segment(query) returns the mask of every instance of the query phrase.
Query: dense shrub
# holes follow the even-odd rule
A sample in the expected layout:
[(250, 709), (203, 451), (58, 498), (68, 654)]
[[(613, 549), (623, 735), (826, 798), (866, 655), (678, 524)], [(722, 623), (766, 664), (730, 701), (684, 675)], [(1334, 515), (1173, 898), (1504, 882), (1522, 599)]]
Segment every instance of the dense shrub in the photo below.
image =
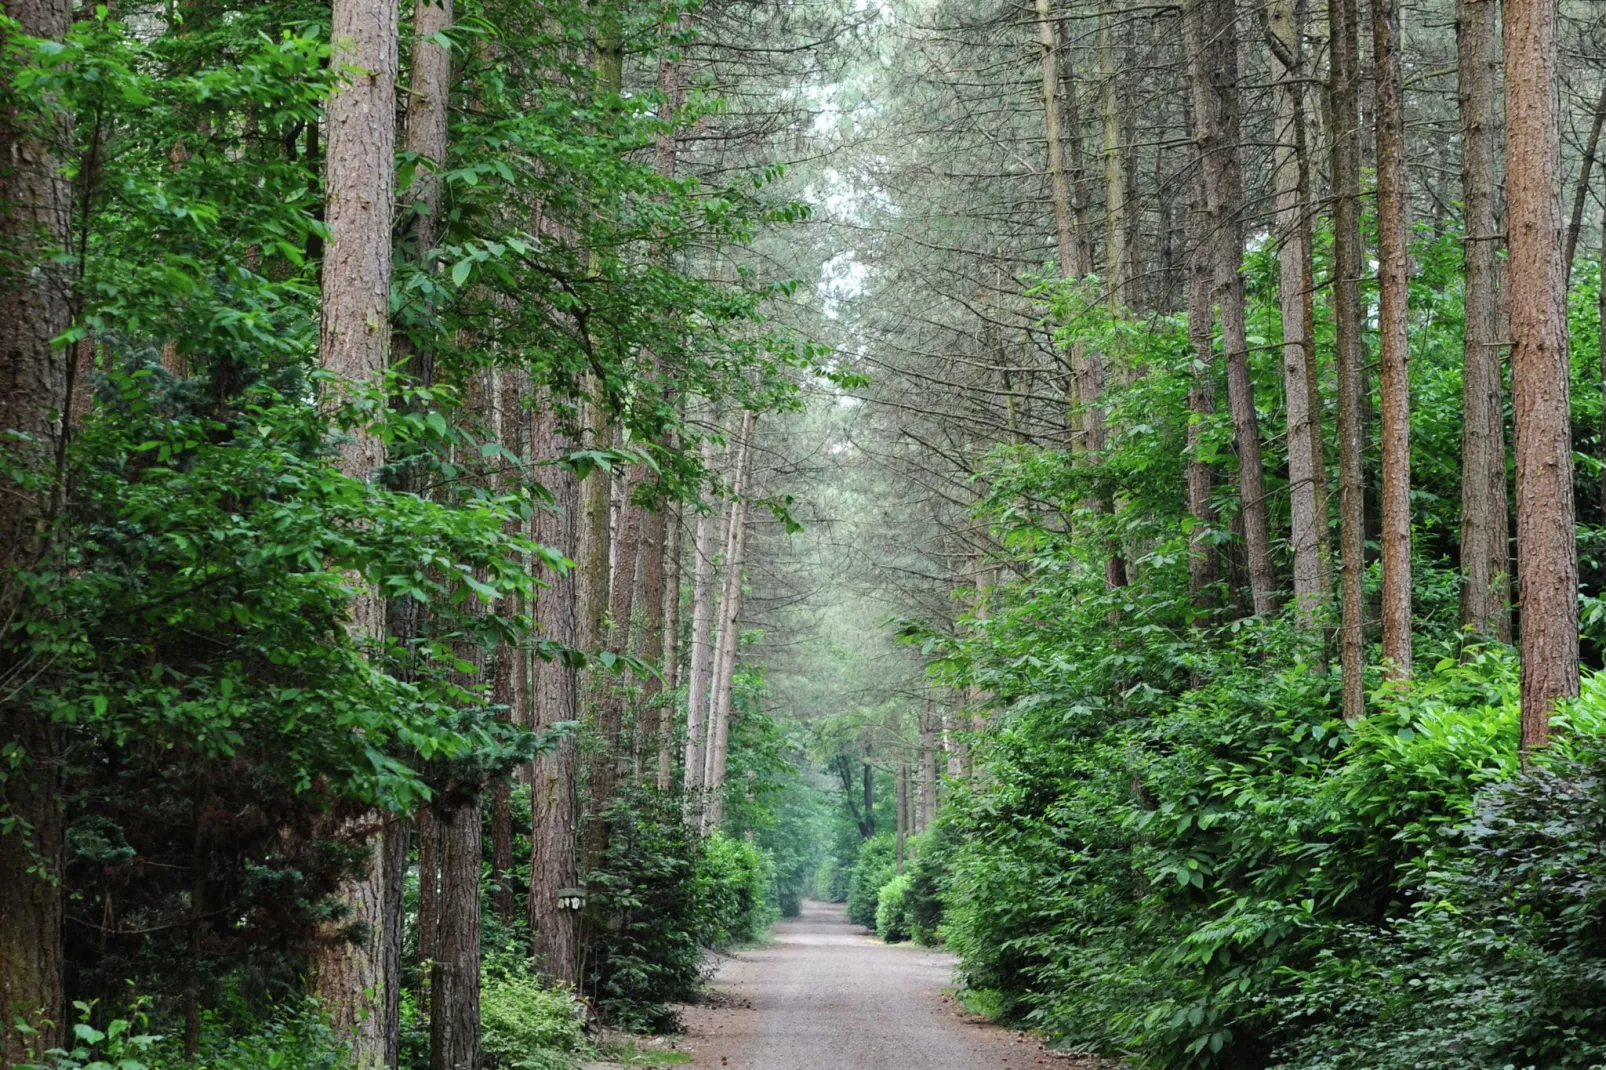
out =
[(896, 876), (879, 890), (875, 921), (875, 929), (878, 937), (888, 943), (898, 943), (910, 939), (912, 932), (912, 920), (910, 915), (908, 894), (911, 878), (907, 872)]
[(341, 1070), (349, 1065), (347, 1050), (311, 1000), (275, 1008), (266, 1018), (248, 1022), (210, 1011), (201, 1015), (195, 1061), (185, 1058), (182, 1038), (153, 1034), (141, 999), (135, 1009), (108, 1018), (97, 1005), (80, 1002), (74, 1007), (77, 1017), (69, 1047), (42, 1054), (37, 1066), (50, 1070), (192, 1070), (262, 1070)]
[(711, 948), (724, 948), (758, 939), (774, 919), (775, 911), (768, 894), (771, 868), (763, 852), (748, 842), (728, 837), (716, 829), (703, 843), (695, 872), (695, 909), (701, 944)]
[(610, 834), (598, 865), (586, 881), (590, 892), (585, 908), (588, 933), (586, 991), (603, 1017), (627, 1029), (647, 1031), (671, 1030), (677, 1025), (671, 1005), (692, 1000), (704, 975), (696, 875), (699, 862), (698, 836), (688, 829), (678, 797), (648, 791), (623, 793), (607, 810)]
[(487, 973), (480, 996), (485, 1070), (567, 1070), (586, 1046), (583, 1030), (584, 1009), (569, 991), (549, 987), (528, 973)]
[(942, 942), (941, 927), (946, 889), (948, 837), (945, 824), (940, 822), (922, 835), (923, 849), (908, 867), (908, 886), (904, 894), (911, 938), (922, 946), (934, 946)]
[(848, 915), (851, 921), (873, 931), (876, 924), (876, 913), (879, 891), (894, 875), (896, 865), (894, 841), (891, 837), (884, 834), (866, 840), (862, 843), (850, 877), (847, 898)]

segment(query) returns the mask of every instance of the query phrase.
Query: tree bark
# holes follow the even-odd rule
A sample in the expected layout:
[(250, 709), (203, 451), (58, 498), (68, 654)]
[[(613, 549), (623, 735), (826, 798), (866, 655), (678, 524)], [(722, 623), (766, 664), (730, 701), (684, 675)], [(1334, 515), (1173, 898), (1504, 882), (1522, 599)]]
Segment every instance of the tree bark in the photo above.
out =
[(895, 873), (902, 873), (905, 859), (905, 843), (909, 830), (910, 820), (908, 778), (909, 770), (907, 761), (900, 760), (897, 764), (895, 773), (896, 821), (895, 844)]
[[(332, 236), (323, 259), (320, 359), (324, 369), (356, 389), (374, 385), (384, 373), (389, 353), (389, 293), (391, 281), (398, 25), (397, 0), (334, 0), (331, 17), (332, 64), (345, 75), (327, 105), (325, 223)], [(314, 952), (310, 970), (314, 989), (338, 1035), (353, 1037), (353, 1058), (359, 1069), (385, 1064), (389, 1026), (385, 1014), (383, 839), (377, 814), (350, 822), (346, 834), (372, 827), (371, 850), (363, 868), (336, 892), (351, 913), (341, 922), (355, 938), (329, 932)], [(349, 477), (368, 481), (383, 463), (383, 444), (375, 434), (362, 428), (337, 446), (338, 467)], [(354, 636), (372, 638), (384, 634), (384, 601), (375, 591), (361, 587), (352, 600), (350, 626)], [(348, 387), (335, 385), (337, 396)]]
[[(73, 405), (67, 349), (57, 353), (50, 342), (70, 326), (69, 280), (50, 258), (69, 243), (72, 195), (57, 154), (72, 149), (71, 116), (64, 112), (50, 116), (48, 130), (24, 129), (9, 109), (0, 109), (0, 374), (0, 441), (7, 465), (45, 477), (36, 491), (0, 475), (0, 495), (7, 504), (0, 512), (0, 622), (13, 622), (25, 595), (17, 576), (40, 566), (51, 550), (50, 525), (61, 483), (57, 462), (66, 432), (58, 417)], [(0, 811), (19, 820), (0, 840), (0, 1067), (20, 1065), (62, 1044), (64, 1016), (61, 876), (64, 865), (65, 818), (61, 793), (62, 731), (20, 696), (0, 704), (0, 749), (14, 742), (25, 759), (0, 786)], [(73, 5), (67, 0), (6, 0), (3, 11), (29, 36), (62, 40), (70, 27)], [(0, 669), (0, 693), (15, 695), (27, 683), (10, 667)], [(19, 1016), (40, 1032), (28, 1039), (10, 1027)]]
[(679, 689), (680, 611), (683, 533), (681, 508), (678, 502), (671, 505), (665, 502), (667, 545), (664, 552), (664, 587), (661, 597), (663, 606), (662, 651), (661, 667), (664, 695), (660, 709), (657, 787), (665, 792), (673, 787), (676, 707), (675, 698)]
[(1381, 478), (1382, 650), (1385, 674), (1396, 680), (1408, 680), (1412, 674), (1412, 588), (1410, 478), (1410, 405), (1408, 367), (1409, 323), (1408, 179), (1406, 174), (1399, 0), (1373, 0), (1377, 111), (1378, 254), (1380, 302), (1379, 388), (1381, 432)]
[(1556, 70), (1557, 54), (1555, 0), (1506, 0), (1504, 11), (1510, 307), (1512, 339), (1512, 388), (1516, 459), (1517, 565), (1520, 617), (1522, 746), (1525, 757), (1548, 742), (1549, 714), (1557, 701), (1579, 693), (1578, 584), (1570, 425), (1570, 395)]
[(1460, 557), (1463, 575), (1460, 622), (1475, 633), (1505, 641), (1510, 640), (1509, 536), (1501, 347), (1502, 339), (1497, 255), (1501, 241), (1496, 206), (1498, 12), (1495, 0), (1457, 0), (1457, 45), (1462, 156), (1461, 183), (1465, 215), (1464, 262), (1463, 435)]
[(464, 793), (446, 792), (437, 809), (441, 840), (442, 890), (438, 946), (432, 969), (433, 1011), (431, 1018), (431, 1070), (480, 1070), (481, 1060), (480, 981), (481, 871), (481, 817), (477, 785), (466, 785)]
[(405, 914), (402, 908), (405, 898), (406, 879), (411, 860), (410, 824), (406, 816), (392, 816), (387, 822), (384, 833), (385, 927), (383, 939), (385, 988), (385, 1065), (392, 1070), (399, 1068), (401, 1049), (401, 979), (403, 972)]
[(937, 805), (936, 730), (934, 714), (929, 698), (922, 708), (920, 728), (919, 775), (919, 810), (918, 831), (923, 832), (928, 829), (935, 818)]
[(1118, 69), (1112, 23), (1112, 5), (1106, 0), (1101, 4), (1098, 23), (1101, 127), (1105, 170), (1106, 225), (1106, 284), (1112, 309), (1134, 308), (1137, 303), (1133, 298), (1135, 277), (1129, 219), (1126, 153), (1122, 141), (1122, 119)]
[(1346, 722), (1355, 723), (1365, 714), (1364, 643), (1365, 504), (1362, 461), (1364, 451), (1362, 317), (1359, 282), (1364, 266), (1360, 233), (1360, 191), (1361, 135), (1359, 126), (1357, 18), (1354, 0), (1328, 0), (1330, 35), (1329, 121), (1335, 234), (1332, 276), (1339, 414), (1340, 549), (1342, 710)]
[(1061, 110), (1057, 100), (1060, 73), (1057, 58), (1057, 46), (1051, 0), (1036, 0), (1037, 25), (1041, 55), (1041, 77), (1045, 133), (1052, 202), (1055, 218), (1059, 270), (1062, 276), (1073, 276), (1078, 266), (1074, 245), (1074, 224), (1071, 187), (1065, 168), (1060, 128)]
[(1274, 0), (1268, 7), (1267, 34), (1272, 43), (1274, 126), (1274, 202), (1278, 233), (1282, 358), (1285, 395), (1294, 602), (1297, 621), (1307, 630), (1320, 629), (1327, 597), (1322, 570), (1322, 533), (1327, 520), (1320, 509), (1321, 437), (1319, 427), (1320, 399), (1314, 394), (1314, 345), (1308, 329), (1313, 317), (1307, 265), (1310, 259), (1310, 218), (1305, 198), (1303, 143), (1302, 29), (1295, 0)]
[[(572, 733), (560, 740), (551, 751), (537, 756), (529, 775), (532, 800), (531, 864), (528, 904), (534, 959), (542, 971), (555, 981), (578, 985), (580, 960), (578, 914), (558, 907), (559, 890), (580, 885), (575, 853), (577, 808), (577, 744)], [(571, 664), (537, 659), (530, 674), (533, 727), (539, 731), (580, 720), (579, 674)], [(546, 484), (553, 497), (552, 508), (535, 513), (533, 540), (575, 556), (582, 522), (578, 481), (568, 467), (552, 466)], [(536, 603), (536, 625), (542, 637), (551, 642), (578, 647), (581, 632), (578, 576), (572, 571), (564, 576), (550, 576)], [(538, 464), (566, 454), (570, 445), (561, 433), (550, 396), (531, 420), (531, 459)]]
[(1222, 343), (1239, 472), (1240, 506), (1255, 615), (1269, 616), (1276, 611), (1276, 579), (1270, 552), (1269, 518), (1253, 389), (1249, 373), (1243, 289), (1242, 180), (1239, 158), (1239, 127), (1238, 72), (1234, 0), (1185, 0), (1183, 10), (1196, 139), (1199, 146), (1206, 209), (1214, 266), (1213, 298), (1219, 310)]
[(733, 708), (735, 670), (738, 658), (740, 619), (742, 600), (742, 575), (746, 537), (749, 483), (753, 461), (756, 412), (748, 409), (744, 412), (733, 491), (732, 511), (724, 568), (724, 581), (719, 611), (719, 635), (716, 647), (705, 786), (709, 796), (705, 828), (716, 828), (724, 821), (723, 789), (726, 777), (730, 724)]
[[(715, 526), (718, 514), (705, 491), (694, 540), (695, 570), (693, 593), (684, 789), (689, 801), (700, 809), (699, 797), (704, 784), (706, 720), (709, 708), (712, 655), (714, 555)], [(702, 448), (702, 461), (705, 472), (713, 471), (714, 447), (711, 440), (705, 439)]]
[(440, 877), (440, 835), (433, 809), (427, 805), (417, 811), (417, 827), (419, 880), (417, 930), (419, 980), (418, 1003), (420, 1016), (427, 1021), (432, 1013), (431, 981), (438, 940)]

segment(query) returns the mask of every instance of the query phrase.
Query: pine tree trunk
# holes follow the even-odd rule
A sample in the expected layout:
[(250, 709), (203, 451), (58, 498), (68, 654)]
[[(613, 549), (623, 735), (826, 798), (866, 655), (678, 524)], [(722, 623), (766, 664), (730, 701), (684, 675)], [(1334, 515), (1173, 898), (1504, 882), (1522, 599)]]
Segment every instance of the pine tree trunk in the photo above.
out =
[[(17, 575), (40, 567), (51, 551), (49, 525), (61, 480), (52, 476), (62, 433), (56, 417), (73, 407), (67, 352), (55, 352), (50, 341), (69, 327), (68, 280), (49, 258), (68, 243), (72, 198), (57, 153), (72, 146), (71, 116), (61, 112), (46, 131), (25, 131), (0, 113), (0, 375), (0, 435), (7, 464), (0, 469), (0, 605), (0, 621), (13, 621), (25, 594)], [(0, 784), (0, 812), (21, 821), (0, 835), (0, 1030), (0, 1067), (17, 1065), (62, 1044), (66, 1010), (63, 991), (62, 896), (65, 821), (61, 791), (63, 740), (60, 730), (16, 693), (27, 687), (0, 646), (0, 694), (14, 697), (0, 702), (0, 750), (14, 743), (27, 760)], [(6, 0), (3, 12), (26, 34), (54, 41), (66, 37), (74, 7), (68, 0)], [(2, 473), (10, 465), (46, 476), (39, 492), (23, 489)], [(10, 1027), (19, 1016), (40, 1032), (26, 1039)]]
[(663, 601), (664, 611), (661, 670), (664, 677), (663, 687), (666, 694), (660, 709), (657, 788), (666, 791), (673, 787), (676, 708), (675, 697), (679, 689), (680, 612), (683, 534), (681, 505), (677, 502), (673, 506), (665, 505), (670, 512), (666, 520), (666, 538)]
[[(550, 979), (575, 985), (580, 981), (578, 913), (558, 908), (559, 890), (580, 885), (576, 856), (577, 784), (577, 745), (572, 733), (534, 761), (529, 777), (532, 800), (531, 857), (528, 908), (535, 962)], [(544, 469), (548, 488), (554, 498), (552, 509), (536, 512), (533, 537), (536, 542), (576, 556), (581, 525), (579, 484), (571, 470), (553, 465)], [(580, 719), (578, 671), (559, 661), (536, 660), (531, 669), (531, 698), (534, 728), (538, 731)], [(552, 642), (577, 646), (580, 635), (579, 577), (572, 572), (564, 577), (548, 577), (549, 585), (539, 592), (535, 619), (540, 636)], [(531, 459), (537, 464), (567, 453), (572, 445), (560, 436), (553, 401), (547, 397), (531, 423)]]
[[(709, 707), (712, 660), (714, 544), (718, 513), (704, 492), (694, 540), (695, 570), (693, 593), (690, 661), (688, 687), (688, 708), (684, 790), (690, 803), (697, 807), (704, 782), (706, 725)], [(713, 471), (714, 445), (705, 438), (702, 451), (702, 461), (705, 471)]]
[(393, 1070), (399, 1068), (401, 1049), (401, 999), (405, 934), (405, 913), (401, 906), (405, 900), (406, 880), (411, 861), (410, 822), (406, 816), (392, 816), (386, 823), (384, 835), (385, 925), (383, 940), (384, 955), (386, 1046), (385, 1065)]
[(474, 785), (465, 794), (446, 793), (437, 808), (441, 847), (442, 889), (438, 944), (432, 970), (433, 1012), (431, 1019), (431, 1070), (481, 1070), (480, 978), (481, 870), (481, 812)]
[(1044, 121), (1052, 205), (1054, 210), (1059, 268), (1062, 275), (1069, 276), (1075, 272), (1077, 258), (1074, 248), (1074, 225), (1071, 187), (1065, 168), (1060, 127), (1061, 109), (1058, 103), (1059, 72), (1055, 26), (1052, 16), (1051, 0), (1036, 0), (1037, 25), (1041, 55), (1041, 77)]
[(417, 814), (417, 849), (419, 876), (417, 935), (419, 978), (418, 1004), (420, 1017), (427, 1021), (432, 1013), (431, 980), (438, 941), (439, 896), (440, 888), (440, 836), (433, 809), (426, 805)]
[(922, 832), (928, 829), (935, 818), (937, 801), (937, 779), (934, 713), (928, 700), (922, 708), (920, 728), (919, 779), (920, 788), (918, 829)]
[(1313, 316), (1307, 266), (1310, 256), (1310, 219), (1306, 203), (1302, 144), (1303, 114), (1302, 27), (1296, 15), (1296, 0), (1273, 0), (1268, 9), (1267, 34), (1272, 53), (1274, 120), (1274, 198), (1278, 232), (1282, 358), (1285, 396), (1294, 601), (1297, 621), (1308, 631), (1320, 628), (1327, 594), (1322, 577), (1321, 547), (1326, 518), (1319, 509), (1321, 432), (1311, 424), (1319, 419), (1320, 399), (1313, 393), (1315, 349), (1308, 329)]
[(1342, 711), (1346, 721), (1356, 723), (1365, 713), (1364, 648), (1365, 501), (1363, 474), (1364, 450), (1362, 316), (1359, 281), (1365, 269), (1360, 233), (1360, 191), (1361, 135), (1358, 116), (1358, 27), (1354, 0), (1328, 0), (1331, 46), (1329, 105), (1334, 241), (1332, 276), (1339, 415), (1340, 550)]
[(1497, 255), (1502, 237), (1496, 212), (1497, 92), (1497, 0), (1457, 0), (1457, 33), (1462, 164), (1461, 183), (1465, 215), (1464, 261), (1463, 434), (1460, 556), (1463, 574), (1460, 622), (1477, 634), (1510, 641), (1509, 539), (1502, 364), (1502, 339)]
[[(334, 0), (331, 17), (332, 65), (348, 73), (327, 104), (325, 223), (332, 236), (323, 258), (320, 351), (322, 368), (358, 388), (375, 384), (384, 373), (389, 353), (389, 294), (391, 277), (398, 27), (396, 0)], [(371, 829), (370, 852), (361, 870), (336, 892), (349, 911), (340, 926), (359, 936), (348, 940), (329, 932), (315, 950), (310, 970), (314, 988), (338, 1035), (353, 1037), (353, 1058), (359, 1069), (385, 1064), (387, 1036), (383, 940), (385, 925), (383, 839), (377, 814), (353, 820), (340, 832), (349, 836)], [(363, 428), (337, 446), (338, 466), (349, 477), (369, 480), (384, 461), (380, 438)], [(384, 602), (375, 591), (361, 588), (352, 600), (350, 628), (357, 637), (378, 637), (384, 632)]]
[(727, 542), (724, 583), (720, 607), (720, 626), (716, 654), (705, 785), (709, 798), (705, 828), (717, 828), (723, 822), (724, 810), (723, 790), (726, 776), (730, 722), (733, 710), (734, 676), (737, 662), (742, 596), (742, 575), (747, 526), (749, 483), (753, 461), (756, 412), (748, 409), (744, 414), (733, 492), (732, 515)]
[(1504, 11), (1510, 307), (1512, 340), (1512, 389), (1516, 459), (1517, 569), (1520, 617), (1522, 745), (1525, 756), (1548, 742), (1549, 713), (1558, 700), (1579, 694), (1578, 579), (1573, 491), (1568, 347), (1560, 181), (1561, 174), (1556, 75), (1557, 50), (1555, 0), (1506, 0)]
[(896, 766), (895, 777), (896, 826), (895, 839), (895, 873), (902, 873), (905, 859), (905, 840), (909, 832), (910, 816), (909, 812), (908, 765), (907, 761), (899, 761)]
[(1135, 281), (1131, 253), (1125, 153), (1122, 142), (1122, 122), (1119, 80), (1112, 24), (1112, 6), (1107, 0), (1101, 5), (1098, 21), (1101, 129), (1105, 172), (1106, 224), (1106, 285), (1112, 309), (1135, 307), (1131, 292)]
[[(1188, 335), (1193, 361), (1188, 398), (1190, 418), (1188, 428), (1187, 497), (1190, 520), (1188, 570), (1191, 601), (1196, 611), (1195, 626), (1204, 626), (1215, 601), (1214, 587), (1220, 580), (1220, 556), (1212, 536), (1220, 520), (1213, 502), (1216, 479), (1215, 469), (1202, 455), (1209, 422), (1215, 414), (1215, 358), (1211, 294), (1214, 272), (1211, 232), (1214, 226), (1203, 189), (1202, 164), (1195, 167), (1192, 195), (1189, 270), (1187, 290)], [(1192, 27), (1194, 20), (1185, 20), (1185, 26)]]
[(1229, 408), (1232, 416), (1239, 471), (1240, 505), (1254, 613), (1267, 617), (1276, 611), (1276, 580), (1270, 552), (1269, 517), (1253, 391), (1249, 374), (1243, 284), (1240, 268), (1243, 255), (1242, 218), (1242, 179), (1239, 161), (1239, 127), (1238, 72), (1234, 0), (1188, 0), (1184, 4), (1184, 35), (1192, 94), (1195, 138), (1199, 148), (1205, 203), (1214, 253), (1213, 299), (1219, 310)]
[(1382, 595), (1382, 643), (1385, 674), (1396, 680), (1408, 680), (1412, 674), (1412, 589), (1410, 477), (1410, 404), (1408, 370), (1409, 316), (1408, 181), (1405, 166), (1405, 137), (1401, 64), (1401, 20), (1398, 0), (1373, 0), (1377, 111), (1377, 163), (1379, 298), (1379, 385), (1381, 429)]

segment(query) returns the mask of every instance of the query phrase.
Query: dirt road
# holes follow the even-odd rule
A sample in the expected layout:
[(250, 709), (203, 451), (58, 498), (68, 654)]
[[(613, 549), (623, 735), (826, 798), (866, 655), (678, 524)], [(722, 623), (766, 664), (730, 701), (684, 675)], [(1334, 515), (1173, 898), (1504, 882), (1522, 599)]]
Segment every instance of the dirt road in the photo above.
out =
[(1034, 1070), (1051, 1064), (1061, 1070), (1087, 1065), (1046, 1055), (1029, 1037), (961, 1017), (943, 991), (952, 985), (952, 956), (906, 945), (885, 946), (851, 924), (841, 906), (806, 902), (801, 917), (779, 923), (771, 946), (737, 955), (721, 967), (713, 986), (717, 994), (712, 1005), (688, 1008), (681, 1047), (694, 1053), (693, 1066), (746, 1070)]

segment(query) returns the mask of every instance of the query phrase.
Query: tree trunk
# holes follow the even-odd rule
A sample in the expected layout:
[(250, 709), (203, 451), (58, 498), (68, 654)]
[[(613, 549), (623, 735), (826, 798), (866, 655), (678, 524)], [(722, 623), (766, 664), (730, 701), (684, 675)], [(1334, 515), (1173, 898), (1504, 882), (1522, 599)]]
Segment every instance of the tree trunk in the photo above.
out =
[(1242, 177), (1238, 159), (1239, 127), (1238, 72), (1234, 0), (1185, 0), (1184, 33), (1192, 92), (1195, 135), (1199, 148), (1207, 217), (1214, 256), (1214, 300), (1219, 308), (1222, 343), (1239, 470), (1240, 503), (1254, 612), (1267, 617), (1275, 612), (1276, 579), (1270, 552), (1269, 519), (1253, 390), (1249, 374), (1242, 274)]
[(1131, 290), (1135, 282), (1131, 252), (1125, 154), (1122, 142), (1122, 122), (1119, 79), (1113, 36), (1111, 4), (1106, 1), (1100, 7), (1098, 23), (1101, 126), (1105, 169), (1106, 224), (1106, 285), (1112, 309), (1135, 308)]
[(1364, 452), (1362, 314), (1358, 281), (1365, 269), (1360, 233), (1360, 189), (1361, 135), (1359, 125), (1357, 20), (1354, 0), (1328, 0), (1331, 62), (1329, 90), (1329, 121), (1335, 233), (1332, 276), (1339, 414), (1340, 549), (1342, 710), (1345, 720), (1353, 724), (1365, 715), (1364, 644), (1365, 503), (1362, 460)]
[(481, 814), (475, 785), (470, 785), (466, 794), (446, 793), (437, 810), (441, 841), (442, 889), (438, 946), (432, 969), (433, 1011), (431, 1018), (431, 1070), (479, 1070), (481, 1063), (480, 982), (481, 858)]
[[(17, 577), (40, 566), (51, 552), (50, 524), (60, 486), (57, 458), (65, 431), (56, 418), (73, 406), (67, 351), (55, 352), (50, 341), (70, 326), (67, 278), (50, 258), (68, 244), (72, 197), (56, 152), (72, 145), (71, 116), (57, 113), (47, 131), (25, 131), (0, 112), (0, 304), (0, 435), (7, 464), (0, 466), (0, 493), (7, 505), (0, 513), (0, 621), (14, 621), (25, 592)], [(0, 812), (20, 820), (0, 836), (0, 1067), (19, 1065), (64, 1042), (64, 1017), (61, 875), (63, 871), (65, 820), (61, 790), (64, 738), (48, 716), (29, 708), (20, 671), (0, 666), (0, 694), (14, 697), (0, 703), (0, 749), (14, 743), (25, 762), (0, 784)], [(74, 7), (68, 0), (6, 0), (4, 11), (28, 35), (59, 41), (68, 33)], [(44, 477), (37, 491), (21, 487), (2, 473), (10, 466)], [(9, 1027), (20, 1016), (40, 1032), (28, 1039)]]
[(1052, 202), (1055, 218), (1059, 270), (1062, 276), (1072, 276), (1078, 266), (1074, 246), (1074, 229), (1071, 186), (1065, 169), (1060, 128), (1061, 110), (1057, 101), (1059, 74), (1056, 39), (1051, 0), (1036, 0), (1037, 23), (1041, 55), (1041, 77), (1045, 133)]
[(1408, 680), (1412, 674), (1412, 589), (1410, 475), (1410, 404), (1408, 370), (1409, 320), (1408, 180), (1406, 174), (1399, 0), (1373, 0), (1377, 109), (1377, 165), (1379, 300), (1379, 385), (1381, 432), (1381, 478), (1382, 650), (1385, 674), (1396, 680)]
[(1308, 328), (1312, 318), (1310, 284), (1306, 269), (1310, 258), (1310, 218), (1306, 204), (1302, 146), (1303, 114), (1302, 29), (1294, 0), (1275, 0), (1269, 5), (1266, 30), (1272, 53), (1274, 120), (1274, 197), (1279, 249), (1279, 294), (1282, 330), (1282, 358), (1287, 418), (1287, 445), (1295, 617), (1305, 630), (1320, 629), (1327, 594), (1322, 578), (1321, 547), (1326, 518), (1319, 509), (1320, 431), (1311, 425), (1319, 419), (1320, 399), (1313, 393), (1315, 349)]
[(908, 781), (908, 762), (900, 760), (897, 764), (895, 772), (895, 794), (896, 816), (895, 847), (895, 873), (902, 873), (905, 856), (905, 843), (910, 823)]
[[(334, 0), (331, 17), (332, 65), (349, 73), (328, 101), (325, 221), (331, 236), (323, 261), (320, 354), (322, 368), (359, 389), (376, 383), (385, 371), (389, 349), (389, 294), (391, 281), (398, 25), (397, 0)], [(383, 839), (377, 814), (352, 821), (346, 832), (374, 828), (368, 860), (336, 893), (351, 911), (341, 924), (358, 937), (346, 940), (330, 932), (315, 950), (310, 970), (315, 990), (338, 1035), (353, 1037), (353, 1059), (360, 1069), (384, 1064), (389, 1026), (385, 1019)], [(382, 440), (362, 428), (337, 446), (339, 468), (349, 477), (369, 480), (384, 461)], [(376, 592), (361, 586), (352, 601), (350, 627), (355, 636), (376, 637), (384, 633), (384, 602)]]
[(709, 748), (705, 782), (709, 797), (707, 828), (716, 828), (722, 823), (724, 814), (723, 788), (725, 783), (730, 723), (733, 710), (734, 678), (738, 655), (740, 620), (742, 600), (742, 576), (746, 538), (749, 486), (753, 461), (756, 412), (748, 409), (744, 414), (733, 492), (732, 513), (720, 610), (720, 627), (717, 647), (709, 735)]
[(666, 540), (664, 573), (662, 647), (661, 669), (665, 694), (660, 707), (657, 788), (667, 791), (673, 787), (676, 707), (675, 698), (679, 688), (680, 610), (683, 532), (681, 507), (678, 502), (671, 505), (666, 502)]
[[(705, 491), (694, 537), (695, 571), (693, 593), (684, 789), (690, 803), (700, 808), (698, 797), (703, 788), (706, 757), (704, 742), (709, 707), (712, 654), (714, 554), (715, 527), (718, 514)], [(705, 438), (702, 450), (702, 462), (705, 471), (712, 472), (714, 460), (714, 445)]]
[[(578, 913), (558, 908), (559, 890), (580, 885), (575, 854), (577, 805), (577, 744), (572, 733), (535, 759), (529, 775), (532, 801), (531, 865), (528, 905), (534, 960), (549, 978), (572, 985), (580, 983)], [(536, 660), (531, 669), (533, 727), (538, 731), (580, 719), (578, 670), (559, 661)], [(553, 465), (546, 480), (554, 501), (551, 509), (536, 512), (533, 537), (536, 542), (577, 556), (581, 523), (579, 485), (571, 469)], [(548, 577), (549, 585), (540, 591), (536, 605), (536, 624), (543, 638), (556, 643), (577, 646), (581, 631), (578, 576), (571, 571), (568, 575)], [(537, 464), (566, 453), (571, 445), (560, 435), (552, 399), (546, 397), (531, 423), (531, 459)]]
[(419, 980), (418, 1003), (420, 1016), (427, 1021), (432, 1011), (431, 981), (438, 940), (440, 873), (440, 835), (433, 809), (426, 805), (417, 812), (417, 826), (419, 880), (417, 930)]
[(1547, 743), (1550, 711), (1557, 701), (1579, 693), (1578, 584), (1570, 425), (1570, 396), (1556, 75), (1557, 50), (1554, 0), (1506, 0), (1504, 11), (1510, 307), (1512, 339), (1512, 388), (1516, 459), (1517, 565), (1520, 617), (1522, 747), (1525, 756)]
[(1582, 159), (1566, 236), (1566, 241), (1563, 256), (1564, 282), (1569, 283), (1592, 173), (1596, 159), (1603, 126), (1606, 122), (1606, 83), (1603, 83), (1601, 93), (1592, 116), (1591, 128)]
[(1461, 183), (1465, 214), (1463, 391), (1464, 399), (1460, 559), (1463, 573), (1460, 622), (1479, 635), (1510, 641), (1509, 543), (1501, 347), (1502, 339), (1497, 255), (1502, 237), (1496, 211), (1497, 91), (1498, 49), (1496, 35), (1498, 12), (1495, 0), (1457, 0), (1457, 43), (1462, 151)]
[(393, 1070), (399, 1068), (401, 1048), (401, 997), (405, 927), (404, 901), (407, 876), (411, 861), (410, 824), (406, 816), (392, 816), (387, 822), (384, 834), (385, 904), (384, 956), (386, 1036), (385, 1065)]
[[(1193, 359), (1188, 399), (1190, 417), (1188, 427), (1187, 496), (1190, 519), (1188, 571), (1190, 596), (1196, 612), (1195, 626), (1203, 626), (1215, 601), (1214, 589), (1220, 578), (1220, 556), (1212, 536), (1219, 520), (1213, 501), (1216, 479), (1215, 468), (1202, 456), (1207, 426), (1215, 414), (1215, 358), (1211, 294), (1214, 272), (1211, 232), (1213, 225), (1203, 187), (1202, 162), (1196, 161), (1192, 191), (1189, 270), (1187, 293), (1188, 336)], [(1192, 19), (1184, 21), (1193, 33)], [(1197, 146), (1196, 154), (1202, 153), (1203, 145)]]
[(922, 708), (920, 728), (920, 784), (918, 829), (922, 832), (928, 829), (935, 818), (937, 803), (937, 776), (934, 714), (929, 699)]

